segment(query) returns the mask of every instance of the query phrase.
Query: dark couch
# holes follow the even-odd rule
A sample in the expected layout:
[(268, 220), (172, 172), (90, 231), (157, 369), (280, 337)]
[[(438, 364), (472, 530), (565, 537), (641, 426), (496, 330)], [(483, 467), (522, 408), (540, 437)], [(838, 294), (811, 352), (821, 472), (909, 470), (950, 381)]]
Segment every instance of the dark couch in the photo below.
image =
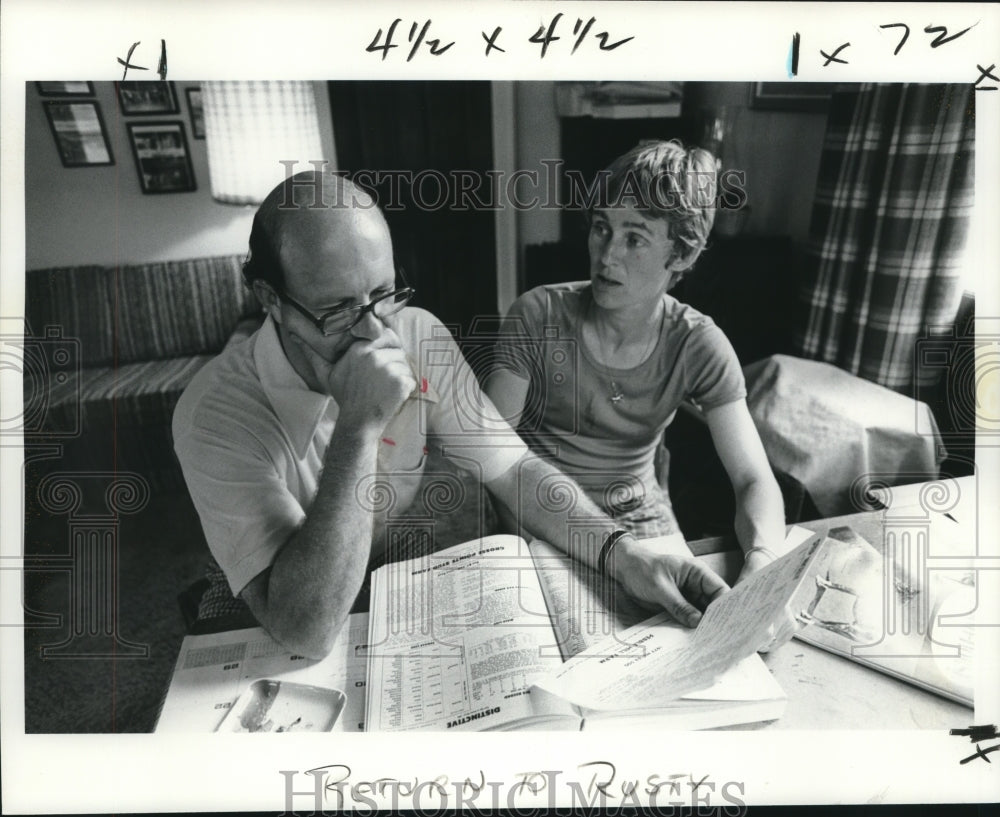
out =
[(24, 376), (26, 458), (35, 458), (45, 468), (67, 471), (94, 470), (138, 471), (154, 485), (180, 487), (182, 483), (170, 436), (171, 417), (179, 396), (198, 370), (230, 342), (253, 331), (260, 322), (260, 309), (253, 294), (243, 285), (239, 255), (117, 266), (80, 266), (33, 270), (26, 273)]

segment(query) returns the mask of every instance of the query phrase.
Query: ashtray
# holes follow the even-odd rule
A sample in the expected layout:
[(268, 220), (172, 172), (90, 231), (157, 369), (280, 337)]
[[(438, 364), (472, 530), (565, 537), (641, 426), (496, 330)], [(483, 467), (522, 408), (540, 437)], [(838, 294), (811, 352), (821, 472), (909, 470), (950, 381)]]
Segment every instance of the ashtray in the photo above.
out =
[(239, 698), (216, 730), (222, 732), (322, 732), (331, 730), (344, 706), (345, 694), (339, 690), (270, 679), (261, 679), (252, 683)]

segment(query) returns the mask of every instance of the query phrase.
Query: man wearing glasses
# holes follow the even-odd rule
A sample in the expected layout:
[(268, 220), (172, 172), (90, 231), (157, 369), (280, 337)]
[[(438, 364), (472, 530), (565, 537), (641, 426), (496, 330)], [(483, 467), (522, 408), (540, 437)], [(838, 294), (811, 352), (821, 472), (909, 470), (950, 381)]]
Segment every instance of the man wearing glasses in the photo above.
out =
[[(225, 350), (199, 372), (178, 403), (173, 422), (175, 447), (210, 548), (233, 591), (277, 640), (300, 655), (325, 656), (365, 582), (368, 569), (386, 559), (384, 519), (361, 497), (373, 478), (383, 479), (400, 509), (408, 506), (419, 490), (430, 433), (445, 455), (478, 477), (507, 509), (522, 508), (522, 527), (618, 580), (636, 598), (669, 611), (680, 621), (693, 626), (709, 601), (726, 589), (722, 580), (693, 560), (660, 554), (614, 526), (579, 490), (575, 508), (594, 520), (594, 535), (577, 545), (570, 544), (565, 510), (548, 509), (536, 499), (541, 481), (559, 473), (530, 452), (482, 394), (454, 341), (432, 314), (406, 306), (413, 292), (396, 278), (390, 233), (381, 212), (364, 192), (337, 175), (309, 172), (290, 177), (271, 192), (255, 215), (244, 274), (267, 313), (262, 328), (250, 338)], [(451, 365), (426, 366), (427, 359), (450, 360)]]

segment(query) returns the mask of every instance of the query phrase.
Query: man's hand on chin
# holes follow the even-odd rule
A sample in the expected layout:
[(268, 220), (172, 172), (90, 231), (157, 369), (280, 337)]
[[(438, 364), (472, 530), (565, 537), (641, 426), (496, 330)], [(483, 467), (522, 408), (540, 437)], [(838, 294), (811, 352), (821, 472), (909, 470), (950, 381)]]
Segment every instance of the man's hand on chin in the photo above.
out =
[(339, 421), (357, 421), (362, 424), (374, 424), (383, 427), (396, 413), (405, 400), (416, 391), (417, 383), (397, 334), (389, 328), (374, 340), (358, 340), (351, 344), (336, 363), (330, 364), (298, 336), (292, 334), (292, 339), (300, 349), (326, 393), (335, 399), (340, 409)]

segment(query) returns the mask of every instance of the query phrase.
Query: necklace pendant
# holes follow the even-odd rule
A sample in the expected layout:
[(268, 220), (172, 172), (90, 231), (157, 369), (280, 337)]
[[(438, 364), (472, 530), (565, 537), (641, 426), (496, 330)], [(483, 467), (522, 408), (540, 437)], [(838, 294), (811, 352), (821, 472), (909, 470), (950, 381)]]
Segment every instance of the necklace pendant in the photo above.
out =
[(612, 393), (609, 398), (612, 403), (616, 405), (623, 399), (624, 395), (621, 391), (617, 383), (612, 380), (611, 385)]

